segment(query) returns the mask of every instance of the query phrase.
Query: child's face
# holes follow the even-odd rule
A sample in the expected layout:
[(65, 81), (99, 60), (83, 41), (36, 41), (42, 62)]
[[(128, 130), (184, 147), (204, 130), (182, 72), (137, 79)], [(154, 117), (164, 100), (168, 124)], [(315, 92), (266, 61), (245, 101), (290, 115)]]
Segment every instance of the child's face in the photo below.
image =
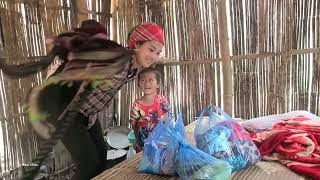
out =
[(156, 78), (156, 74), (153, 72), (147, 72), (140, 75), (140, 78), (138, 83), (141, 90), (143, 91), (144, 95), (150, 95), (156, 93), (158, 88), (160, 87), (160, 85)]
[(137, 64), (144, 68), (150, 67), (153, 64), (159, 59), (159, 56), (162, 50), (163, 46), (160, 42), (156, 41), (149, 41), (145, 42), (141, 45), (137, 45), (136, 50), (137, 48), (136, 58), (137, 56)]

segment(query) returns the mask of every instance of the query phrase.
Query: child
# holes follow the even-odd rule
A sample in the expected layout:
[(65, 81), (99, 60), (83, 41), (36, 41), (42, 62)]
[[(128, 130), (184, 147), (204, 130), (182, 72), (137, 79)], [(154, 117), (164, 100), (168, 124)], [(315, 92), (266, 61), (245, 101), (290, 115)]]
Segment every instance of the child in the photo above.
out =
[[(68, 128), (62, 138), (62, 141), (70, 153), (75, 164), (76, 168), (76, 172), (72, 179), (77, 180), (85, 180), (93, 178), (100, 173), (107, 167), (106, 160), (106, 147), (97, 114), (105, 109), (109, 106), (112, 99), (122, 85), (135, 78), (141, 69), (147, 68), (157, 61), (164, 44), (164, 37), (162, 28), (155, 24), (151, 23), (143, 23), (135, 27), (131, 32), (129, 39), (129, 50), (107, 39), (106, 30), (102, 25), (94, 20), (86, 20), (81, 25), (81, 27), (72, 32), (60, 34), (54, 41), (54, 46), (46, 58), (41, 61), (27, 64), (17, 65), (10, 65), (0, 64), (4, 73), (13, 77), (23, 77), (47, 68), (54, 58), (59, 57), (62, 63), (53, 74), (43, 84), (36, 87), (32, 90), (28, 99), (29, 108), (28, 113), (34, 129), (41, 138), (51, 142), (53, 138), (59, 138), (60, 136), (54, 133), (59, 133), (58, 128), (66, 126), (62, 122), (73, 119), (72, 124)], [(80, 99), (80, 108), (71, 110), (77, 113), (64, 115), (65, 109), (69, 108), (68, 104), (73, 99)], [(72, 98), (76, 97), (84, 82), (89, 84), (79, 98)], [(40, 151), (42, 154), (37, 159), (45, 157), (45, 152), (49, 151), (48, 147), (44, 147), (45, 151)], [(31, 175), (24, 175), (28, 177), (26, 179), (32, 179)], [(25, 172), (35, 172), (30, 169)], [(38, 168), (36, 167), (26, 167), (29, 168)]]
[(143, 95), (140, 99), (136, 99), (133, 104), (130, 116), (130, 123), (133, 127), (136, 136), (137, 152), (141, 151), (144, 145), (144, 141), (165, 113), (166, 114), (170, 109), (170, 106), (165, 96), (160, 95), (156, 92), (160, 86), (160, 79), (161, 79), (159, 71), (153, 68), (146, 68), (139, 73), (138, 78), (138, 85), (143, 93)]

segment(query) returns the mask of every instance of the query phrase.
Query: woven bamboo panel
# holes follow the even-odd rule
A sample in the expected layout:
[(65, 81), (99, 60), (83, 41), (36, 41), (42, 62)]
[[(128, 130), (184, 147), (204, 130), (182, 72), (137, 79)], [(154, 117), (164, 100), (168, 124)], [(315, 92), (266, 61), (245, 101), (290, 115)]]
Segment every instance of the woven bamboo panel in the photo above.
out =
[[(52, 38), (56, 35), (62, 32), (71, 30), (80, 24), (79, 13), (83, 17), (96, 19), (102, 22), (108, 26), (109, 22), (107, 13), (110, 6), (110, 0), (101, 0), (91, 1), (83, 0), (79, 1), (69, 0), (29, 0), (25, 1), (19, 0), (0, 0), (1, 38), (0, 48), (3, 56), (7, 57), (6, 62), (10, 64), (19, 64), (39, 60), (38, 57), (45, 55), (50, 48), (50, 44), (46, 44), (46, 40)], [(39, 140), (32, 130), (24, 111), (25, 100), (31, 88), (43, 81), (46, 76), (46, 72), (39, 73), (28, 78), (15, 80), (7, 78), (0, 71), (0, 170), (0, 179), (17, 179), (18, 169), (25, 163), (30, 163), (37, 153)], [(51, 164), (51, 170), (60, 172), (72, 164), (69, 152), (60, 144), (54, 147), (55, 159), (48, 160), (47, 164)], [(110, 116), (104, 116), (103, 128), (109, 127)], [(76, 8), (84, 4), (81, 10), (86, 10), (84, 13)], [(112, 114), (113, 108), (105, 112)]]

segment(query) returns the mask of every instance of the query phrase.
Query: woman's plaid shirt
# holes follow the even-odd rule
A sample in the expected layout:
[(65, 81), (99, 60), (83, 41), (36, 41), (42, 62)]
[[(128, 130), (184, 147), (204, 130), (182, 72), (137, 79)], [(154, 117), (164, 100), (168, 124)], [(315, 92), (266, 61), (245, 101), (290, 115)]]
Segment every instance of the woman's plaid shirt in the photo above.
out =
[[(112, 99), (117, 92), (121, 87), (124, 84), (133, 79), (137, 76), (138, 72), (138, 68), (132, 68), (132, 64), (130, 60), (126, 65), (123, 71), (122, 71), (118, 74), (115, 75), (112, 79), (111, 83), (107, 83), (98, 85), (96, 88), (86, 93), (86, 99), (84, 103), (82, 105), (80, 109), (81, 113), (88, 117), (97, 114), (98, 112), (103, 110), (109, 106)], [(90, 121), (95, 120), (91, 118), (89, 118)], [(89, 124), (93, 123), (94, 122), (89, 122)]]

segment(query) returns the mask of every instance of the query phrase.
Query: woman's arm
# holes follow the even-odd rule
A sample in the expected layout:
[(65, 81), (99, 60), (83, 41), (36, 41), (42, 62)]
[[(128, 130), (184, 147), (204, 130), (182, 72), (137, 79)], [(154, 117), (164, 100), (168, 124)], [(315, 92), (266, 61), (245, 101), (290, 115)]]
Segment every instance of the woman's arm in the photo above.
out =
[(134, 102), (131, 109), (130, 114), (129, 124), (132, 126), (132, 129), (135, 129), (136, 122), (141, 116), (140, 112), (136, 103), (137, 102)]

